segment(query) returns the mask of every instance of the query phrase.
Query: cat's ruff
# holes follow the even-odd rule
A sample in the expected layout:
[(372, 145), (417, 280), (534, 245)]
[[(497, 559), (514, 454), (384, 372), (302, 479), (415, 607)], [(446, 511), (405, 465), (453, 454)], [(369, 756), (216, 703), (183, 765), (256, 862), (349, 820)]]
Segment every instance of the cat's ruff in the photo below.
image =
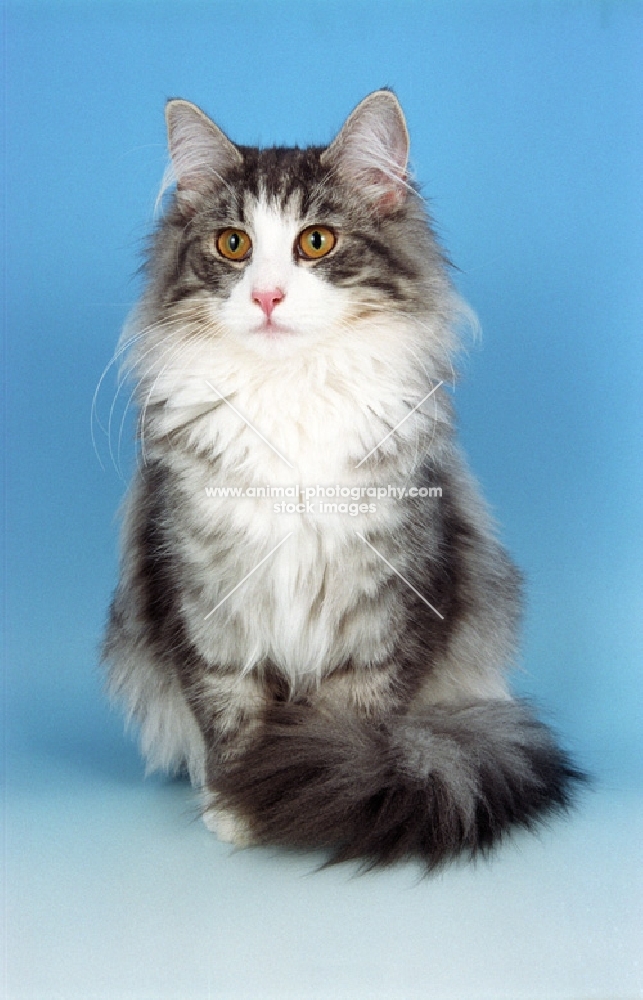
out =
[[(407, 169), (408, 135), (401, 108), (391, 91), (378, 91), (360, 103), (329, 147), (260, 150), (234, 145), (202, 111), (185, 101), (171, 101), (166, 111), (175, 190), (150, 246), (147, 289), (124, 334), (136, 383), (142, 461), (126, 503), (120, 581), (113, 601), (105, 645), (111, 691), (138, 724), (148, 769), (187, 770), (204, 803), (204, 820), (223, 839), (241, 845), (269, 843), (328, 849), (336, 860), (355, 857), (371, 865), (417, 855), (430, 867), (461, 853), (476, 855), (516, 826), (530, 826), (567, 805), (580, 773), (526, 706), (512, 699), (505, 678), (514, 654), (520, 607), (519, 575), (497, 541), (485, 507), (455, 443), (450, 402), (441, 383), (452, 379), (459, 321), (466, 312), (450, 285), (448, 266)], [(325, 509), (317, 503), (290, 512), (252, 491), (258, 485), (285, 490), (296, 482), (352, 491), (397, 484), (401, 494)], [(215, 496), (213, 487), (251, 491), (251, 496)]]

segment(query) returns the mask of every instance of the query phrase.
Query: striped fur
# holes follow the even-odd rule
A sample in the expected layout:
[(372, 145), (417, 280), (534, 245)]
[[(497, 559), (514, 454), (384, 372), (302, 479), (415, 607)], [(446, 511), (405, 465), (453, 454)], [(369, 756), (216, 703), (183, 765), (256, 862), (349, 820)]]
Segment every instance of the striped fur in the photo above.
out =
[[(112, 605), (105, 644), (111, 691), (140, 727), (142, 749), (151, 770), (186, 771), (202, 795), (205, 821), (226, 840), (330, 848), (338, 860), (358, 857), (373, 865), (416, 854), (432, 867), (448, 858), (489, 848), (514, 826), (527, 826), (567, 806), (580, 773), (524, 705), (512, 700), (507, 685), (520, 613), (520, 577), (497, 540), (490, 520), (455, 442), (450, 401), (441, 384), (452, 377), (458, 325), (467, 314), (450, 285), (447, 262), (407, 171), (408, 137), (401, 109), (391, 92), (380, 91), (361, 102), (331, 146), (297, 149), (236, 147), (200, 110), (184, 101), (169, 102), (167, 118), (176, 189), (150, 246), (147, 291), (124, 332), (123, 347), (136, 378), (141, 462), (126, 504), (120, 581)], [(207, 488), (295, 484), (407, 489), (404, 497), (379, 496), (371, 509), (279, 512), (264, 497), (212, 497)], [(336, 247), (320, 260), (302, 260), (296, 251), (298, 234), (313, 224), (332, 228)], [(217, 251), (216, 234), (231, 226), (249, 233), (253, 252), (244, 262), (225, 260)], [(279, 288), (278, 330), (267, 327), (254, 291)], [(440, 487), (440, 497), (408, 496), (411, 489)]]

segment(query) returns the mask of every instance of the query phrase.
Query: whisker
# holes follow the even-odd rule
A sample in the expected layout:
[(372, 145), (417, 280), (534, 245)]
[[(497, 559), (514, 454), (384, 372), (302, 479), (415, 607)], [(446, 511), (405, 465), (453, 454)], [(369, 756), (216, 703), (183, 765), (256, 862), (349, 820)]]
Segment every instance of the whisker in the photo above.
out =
[[(90, 410), (90, 431), (95, 452), (102, 469), (105, 469), (97, 449), (94, 431), (94, 421), (110, 441), (111, 439), (111, 420), (113, 405), (110, 409), (110, 420), (107, 427), (104, 426), (99, 416), (97, 408), (98, 396), (104, 380), (112, 365), (137, 342), (144, 338), (155, 325), (161, 326), (168, 325), (168, 321), (156, 324), (150, 324), (132, 336), (125, 336), (126, 332), (131, 328), (132, 324), (128, 321), (125, 326), (123, 333), (117, 345), (117, 349), (108, 364), (103, 371), (95, 389)], [(122, 385), (121, 373), (119, 371), (117, 395)]]
[[(171, 357), (178, 353), (185, 345), (182, 340), (178, 344), (173, 341), (169, 346), (165, 346), (160, 355), (145, 370), (138, 378), (130, 394), (123, 414), (121, 420), (119, 432), (119, 442), (121, 441), (127, 412), (133, 400), (137, 395), (139, 390), (143, 385), (148, 377), (154, 370), (161, 361), (169, 355), (171, 361)], [(167, 364), (156, 377), (152, 385), (152, 391), (160, 376), (167, 366)], [(136, 368), (146, 355), (150, 353), (148, 349), (138, 360)], [(164, 346), (170, 335), (161, 342)], [(137, 430), (137, 438), (140, 433), (140, 425)], [(153, 345), (151, 350), (160, 345)], [(138, 420), (140, 424), (140, 413)]]
[[(119, 373), (117, 388), (110, 407), (107, 431), (110, 458), (119, 476), (121, 475), (113, 454), (112, 441), (112, 431), (113, 417), (118, 397), (123, 386), (129, 379), (132, 373), (140, 364), (143, 359), (154, 350), (166, 343), (176, 333), (173, 320), (167, 320), (157, 323), (149, 324), (139, 335), (138, 340), (147, 335), (153, 330), (165, 328), (167, 332), (159, 342), (155, 342), (133, 361), (129, 368), (123, 374), (123, 368)], [(119, 441), (126, 415), (133, 396), (136, 391), (136, 386), (127, 401), (121, 424), (121, 430), (119, 434)]]
[(109, 362), (105, 367), (97, 383), (92, 399), (90, 410), (90, 433), (94, 451), (104, 472), (104, 467), (98, 451), (97, 446), (94, 429), (95, 423), (107, 436), (107, 430), (102, 423), (98, 414), (97, 407), (98, 396), (104, 380), (108, 372), (118, 359), (135, 341), (140, 340), (144, 335), (143, 331), (135, 336), (128, 339), (120, 346), (118, 346), (116, 351)]
[(207, 342), (213, 328), (197, 329), (196, 342), (179, 344), (166, 363), (157, 374), (151, 386), (146, 398), (139, 420), (139, 437), (141, 448), (141, 455), (145, 466), (148, 464), (145, 446), (145, 435), (146, 417), (151, 398), (155, 388), (160, 378), (172, 362), (175, 355), (186, 351), (191, 347), (201, 347), (203, 342)]

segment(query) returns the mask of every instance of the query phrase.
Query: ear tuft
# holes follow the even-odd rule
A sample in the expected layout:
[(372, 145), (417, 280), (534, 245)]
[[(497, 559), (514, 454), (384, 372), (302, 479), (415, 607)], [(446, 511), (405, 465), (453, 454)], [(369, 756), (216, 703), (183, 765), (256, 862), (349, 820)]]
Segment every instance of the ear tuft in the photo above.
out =
[(215, 188), (223, 182), (222, 175), (242, 162), (241, 153), (225, 135), (195, 104), (182, 100), (172, 100), (167, 103), (165, 112), (169, 149), (176, 181), (179, 204), (187, 210), (193, 210), (198, 196)]
[(409, 149), (409, 137), (403, 112), (397, 99), (391, 91), (381, 90), (368, 95), (354, 110), (337, 136), (322, 155), (322, 161), (335, 168), (343, 180), (361, 193), (382, 215), (393, 211), (402, 204), (409, 189), (407, 181), (407, 165)]

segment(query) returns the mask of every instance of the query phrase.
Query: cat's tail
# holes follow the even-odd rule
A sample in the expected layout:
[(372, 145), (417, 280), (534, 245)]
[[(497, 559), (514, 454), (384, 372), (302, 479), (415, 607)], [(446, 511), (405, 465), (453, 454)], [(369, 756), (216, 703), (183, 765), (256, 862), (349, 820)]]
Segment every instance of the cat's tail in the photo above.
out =
[(369, 867), (387, 864), (407, 856), (419, 856), (430, 869), (459, 854), (474, 856), (491, 848), (513, 827), (533, 827), (546, 817), (569, 808), (575, 784), (587, 780), (555, 742), (548, 728), (534, 718), (524, 704), (516, 701), (485, 701), (462, 707), (436, 707), (409, 715), (393, 715), (377, 722), (345, 712), (332, 714), (303, 705), (285, 703), (275, 704), (241, 753), (222, 767), (214, 786), (217, 804), (244, 818), (256, 843), (332, 849), (332, 862), (359, 859)]

